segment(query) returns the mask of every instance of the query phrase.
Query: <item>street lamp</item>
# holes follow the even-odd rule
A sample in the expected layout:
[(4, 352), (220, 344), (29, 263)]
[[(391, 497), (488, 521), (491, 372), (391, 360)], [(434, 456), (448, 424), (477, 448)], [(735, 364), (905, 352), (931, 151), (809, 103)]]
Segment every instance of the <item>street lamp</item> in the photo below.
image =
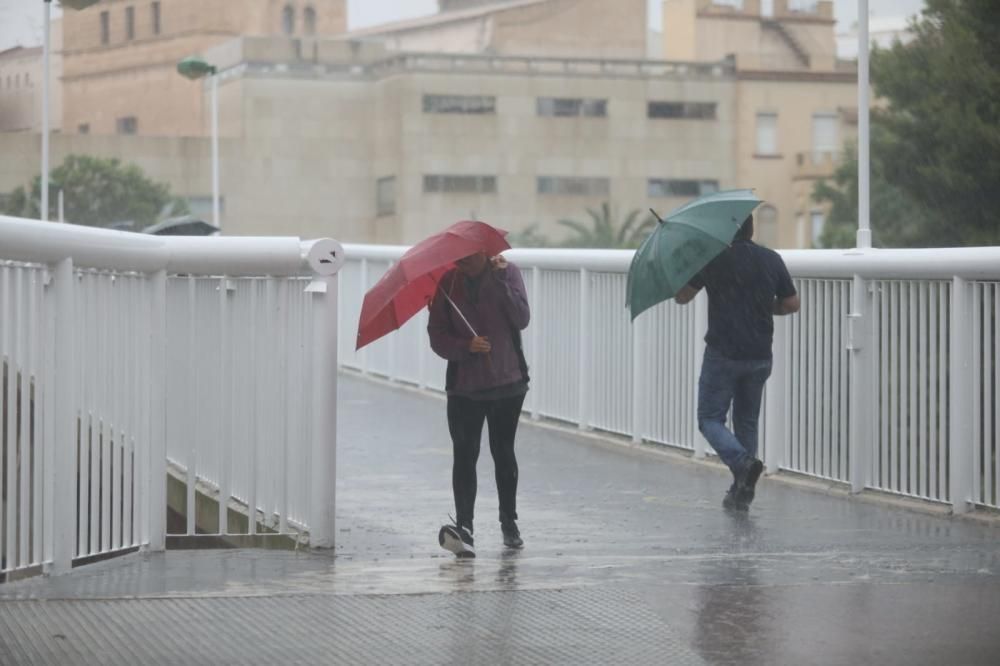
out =
[(210, 77), (211, 83), (211, 129), (212, 155), (213, 223), (215, 227), (221, 231), (219, 189), (219, 160), (218, 137), (218, 85), (217, 68), (198, 57), (190, 57), (178, 62), (177, 69), (179, 73), (189, 79), (194, 80)]
[[(42, 221), (48, 221), (49, 207), (48, 195), (49, 185), (49, 160), (50, 94), (50, 28), (51, 0), (43, 0), (44, 9), (43, 50), (43, 69), (42, 132), (42, 150), (40, 217)], [(100, 0), (62, 0), (60, 4), (64, 7), (77, 10), (83, 9), (97, 3)]]

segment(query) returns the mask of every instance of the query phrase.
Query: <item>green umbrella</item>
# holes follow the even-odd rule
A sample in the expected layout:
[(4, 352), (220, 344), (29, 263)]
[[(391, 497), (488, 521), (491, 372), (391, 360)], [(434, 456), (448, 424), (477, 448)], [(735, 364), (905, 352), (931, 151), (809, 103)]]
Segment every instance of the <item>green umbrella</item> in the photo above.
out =
[(672, 211), (639, 247), (633, 258), (627, 279), (626, 300), (633, 320), (643, 311), (674, 296), (703, 268), (714, 258), (727, 248), (747, 217), (761, 201), (748, 189), (717, 192), (700, 197)]

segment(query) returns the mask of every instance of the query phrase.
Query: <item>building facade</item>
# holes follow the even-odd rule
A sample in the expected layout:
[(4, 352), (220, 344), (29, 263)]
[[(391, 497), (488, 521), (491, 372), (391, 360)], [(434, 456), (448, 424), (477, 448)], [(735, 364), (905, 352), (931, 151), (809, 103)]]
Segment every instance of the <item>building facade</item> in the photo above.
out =
[[(42, 124), (43, 72), (43, 47), (24, 48), (19, 46), (0, 52), (0, 132), (25, 132), (40, 133)], [(60, 82), (62, 73), (62, 38), (61, 21), (57, 20), (51, 23), (50, 38), (51, 42), (50, 63), (50, 130), (57, 132), (62, 128), (62, 87)]]
[[(632, 210), (665, 212), (693, 197), (719, 188), (752, 187), (765, 202), (758, 216), (758, 239), (772, 247), (809, 247), (826, 211), (810, 200), (814, 181), (832, 174), (844, 141), (852, 137), (857, 80), (853, 67), (836, 60), (830, 2), (795, 5), (773, 0), (773, 13), (763, 16), (758, 0), (665, 0), (662, 59), (645, 59), (648, 35), (645, 0), (511, 0), (486, 4), (468, 0), (448, 3), (438, 15), (324, 38), (319, 32), (344, 32), (344, 3), (254, 1), (236, 18), (225, 13), (225, 0), (164, 0), (160, 3), (105, 0), (89, 10), (67, 15), (66, 133), (127, 136), (93, 143), (103, 151), (117, 145), (126, 161), (135, 144), (150, 175), (163, 178), (199, 209), (211, 195), (207, 177), (178, 176), (180, 171), (204, 174), (206, 164), (168, 165), (171, 160), (202, 159), (198, 142), (206, 133), (207, 86), (176, 75), (176, 61), (196, 52), (219, 69), (223, 226), (226, 233), (322, 235), (356, 242), (411, 243), (457, 219), (479, 217), (516, 233), (532, 229), (556, 242), (567, 233), (559, 219), (587, 220), (587, 210), (608, 202), (618, 222)], [(167, 153), (155, 160), (149, 152), (158, 146)], [(320, 8), (331, 22), (320, 29)]]
[(265, 35), (292, 40), (341, 34), (346, 31), (346, 0), (240, 0), (238, 5), (228, 0), (103, 0), (83, 11), (66, 11), (64, 17), (63, 126), (67, 132), (159, 136), (206, 136), (210, 127), (201, 83), (182, 78), (175, 69), (181, 59), (242, 35)]

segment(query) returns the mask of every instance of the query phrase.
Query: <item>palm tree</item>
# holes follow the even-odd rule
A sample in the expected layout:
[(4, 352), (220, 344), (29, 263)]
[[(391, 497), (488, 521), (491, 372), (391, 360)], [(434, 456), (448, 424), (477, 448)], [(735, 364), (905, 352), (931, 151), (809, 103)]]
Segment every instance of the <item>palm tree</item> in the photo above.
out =
[(625, 249), (636, 248), (656, 224), (655, 218), (648, 213), (643, 218), (640, 209), (633, 210), (626, 215), (620, 226), (616, 226), (609, 202), (604, 202), (599, 210), (588, 208), (587, 213), (590, 218), (590, 225), (575, 220), (561, 219), (558, 223), (571, 229), (576, 234), (562, 243), (564, 247)]

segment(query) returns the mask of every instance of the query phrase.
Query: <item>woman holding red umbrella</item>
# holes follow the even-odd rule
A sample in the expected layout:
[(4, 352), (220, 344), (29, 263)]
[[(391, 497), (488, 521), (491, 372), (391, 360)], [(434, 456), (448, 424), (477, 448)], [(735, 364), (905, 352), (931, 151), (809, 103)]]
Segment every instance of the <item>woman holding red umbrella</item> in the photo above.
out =
[(454, 453), (452, 481), (456, 513), (455, 525), (444, 525), (439, 532), (439, 544), (460, 557), (474, 557), (473, 520), (477, 486), (476, 468), (484, 422), (488, 425), (490, 449), (494, 462), (499, 504), (499, 518), (505, 547), (518, 548), (524, 546), (517, 526), (516, 498), (518, 468), (514, 450), (515, 435), (529, 379), (519, 333), (528, 326), (530, 314), (525, 288), (519, 269), (499, 255), (491, 258), (481, 251), (455, 261), (456, 267), (443, 275), (430, 308), (428, 331), (433, 350), (448, 362), (446, 380), (448, 422)]

